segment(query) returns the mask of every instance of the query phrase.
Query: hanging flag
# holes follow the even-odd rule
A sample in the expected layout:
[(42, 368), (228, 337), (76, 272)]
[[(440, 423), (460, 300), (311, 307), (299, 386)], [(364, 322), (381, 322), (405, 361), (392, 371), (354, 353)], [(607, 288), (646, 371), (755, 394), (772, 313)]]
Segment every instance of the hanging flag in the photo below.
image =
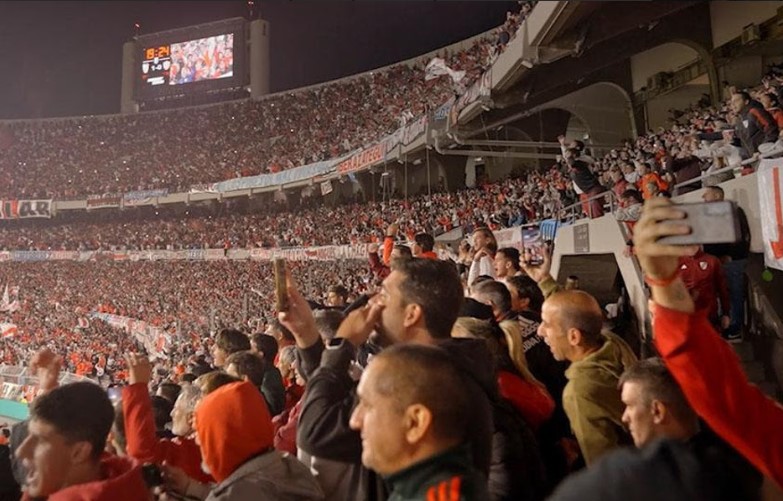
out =
[(326, 196), (327, 195), (333, 191), (333, 186), (331, 181), (329, 180), (325, 180), (327, 181), (323, 181), (320, 185), (322, 196)]
[(435, 57), (429, 62), (425, 69), (425, 81), (433, 80), (443, 75), (448, 75), (456, 85), (465, 77), (465, 71), (457, 71), (450, 68), (442, 58)]
[(0, 323), (0, 338), (9, 338), (13, 337), (17, 334), (18, 330), (17, 325), (9, 323)]
[(783, 159), (776, 159), (772, 160), (762, 160), (759, 166), (757, 175), (758, 191), (765, 261), (767, 267), (783, 270), (783, 177), (780, 172), (783, 168)]

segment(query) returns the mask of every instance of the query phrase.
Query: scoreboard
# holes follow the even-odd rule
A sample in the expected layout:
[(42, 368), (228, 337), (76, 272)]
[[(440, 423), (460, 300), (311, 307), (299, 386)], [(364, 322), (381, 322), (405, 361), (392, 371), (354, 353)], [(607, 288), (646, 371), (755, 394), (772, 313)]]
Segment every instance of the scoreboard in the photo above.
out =
[(249, 77), (246, 65), (247, 58), (246, 21), (240, 17), (232, 19), (137, 37), (135, 41), (136, 56), (133, 64), (135, 76), (134, 97), (137, 101), (143, 101), (225, 89), (241, 88), (248, 84)]
[(171, 50), (169, 45), (163, 45), (162, 46), (145, 48), (143, 52), (144, 55), (141, 66), (142, 72), (142, 80), (148, 85), (159, 85), (169, 83), (169, 74), (171, 70)]

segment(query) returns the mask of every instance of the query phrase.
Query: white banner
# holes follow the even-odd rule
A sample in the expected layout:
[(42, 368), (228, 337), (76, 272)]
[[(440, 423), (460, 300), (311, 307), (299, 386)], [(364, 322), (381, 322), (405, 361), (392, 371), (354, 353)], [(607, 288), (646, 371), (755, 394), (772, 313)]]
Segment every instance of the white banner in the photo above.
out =
[(320, 187), (322, 196), (326, 196), (327, 195), (333, 191), (333, 186), (331, 180), (327, 180), (320, 183)]
[(783, 202), (781, 198), (783, 193), (783, 159), (775, 159), (771, 160), (761, 160), (757, 175), (761, 223), (765, 261), (766, 266), (783, 271)]
[(143, 321), (128, 317), (104, 313), (92, 312), (90, 317), (99, 319), (116, 328), (121, 328), (132, 335), (136, 340), (142, 344), (149, 355), (151, 359), (160, 358), (165, 359), (171, 345), (171, 339), (170, 335), (160, 328), (149, 324)]
[(14, 337), (18, 333), (18, 329), (16, 324), (8, 323), (0, 323), (0, 338), (7, 338)]
[(459, 71), (451, 69), (442, 58), (434, 57), (428, 64), (425, 69), (425, 81), (428, 81), (437, 78), (442, 75), (448, 75), (456, 85), (458, 83), (465, 77), (465, 71)]

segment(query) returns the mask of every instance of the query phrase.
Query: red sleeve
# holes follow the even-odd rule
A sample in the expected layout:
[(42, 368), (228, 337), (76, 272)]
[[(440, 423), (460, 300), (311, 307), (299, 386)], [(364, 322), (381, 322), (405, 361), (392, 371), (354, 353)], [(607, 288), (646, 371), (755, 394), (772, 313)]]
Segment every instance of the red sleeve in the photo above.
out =
[(201, 468), (201, 457), (199, 447), (190, 439), (174, 440), (158, 439), (155, 428), (152, 406), (147, 387), (143, 382), (123, 387), (122, 397), (128, 455), (142, 463), (155, 463), (160, 464), (164, 461), (182, 469), (191, 477), (201, 482), (208, 482), (213, 480)]
[(142, 383), (137, 383), (123, 388), (122, 393), (123, 410), (125, 425), (128, 455), (144, 463), (150, 462), (155, 463), (161, 463), (165, 458), (165, 454), (158, 438), (157, 438), (151, 401), (146, 384)]
[(394, 245), (394, 238), (390, 236), (385, 236), (383, 244), (383, 265), (390, 266), (391, 256)]
[(733, 350), (711, 326), (705, 315), (688, 314), (656, 306), (653, 317), (653, 326), (656, 347), (697, 414), (705, 420), (710, 427), (761, 471), (783, 485), (783, 417), (783, 407), (764, 395), (757, 387), (749, 383)]

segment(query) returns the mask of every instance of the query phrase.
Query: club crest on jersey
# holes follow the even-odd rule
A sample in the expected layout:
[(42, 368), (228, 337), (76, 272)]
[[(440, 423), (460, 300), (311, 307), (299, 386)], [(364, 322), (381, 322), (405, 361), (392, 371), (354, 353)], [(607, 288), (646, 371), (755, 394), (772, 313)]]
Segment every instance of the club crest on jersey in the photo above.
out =
[(700, 269), (704, 271), (707, 269), (708, 265), (708, 263), (704, 261), (700, 261), (699, 263)]

